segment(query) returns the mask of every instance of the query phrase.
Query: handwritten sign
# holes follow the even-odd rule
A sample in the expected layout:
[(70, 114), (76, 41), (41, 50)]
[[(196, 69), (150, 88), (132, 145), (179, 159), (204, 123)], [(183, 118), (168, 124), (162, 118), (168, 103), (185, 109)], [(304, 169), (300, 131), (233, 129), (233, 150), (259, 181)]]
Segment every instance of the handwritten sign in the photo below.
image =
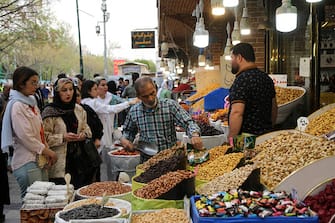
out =
[(146, 48), (155, 48), (155, 31), (132, 31), (131, 34), (132, 43), (132, 47), (133, 49)]
[(283, 87), (287, 87), (287, 75), (285, 74), (273, 74), (268, 76), (273, 80), (275, 86)]

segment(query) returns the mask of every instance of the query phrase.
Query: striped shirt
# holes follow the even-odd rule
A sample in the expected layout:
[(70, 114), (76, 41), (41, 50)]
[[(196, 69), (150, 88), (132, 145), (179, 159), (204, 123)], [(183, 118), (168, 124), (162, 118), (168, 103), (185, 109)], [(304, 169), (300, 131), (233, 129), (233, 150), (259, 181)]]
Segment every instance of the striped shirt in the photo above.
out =
[(124, 124), (124, 129), (123, 136), (132, 142), (138, 132), (140, 135), (139, 141), (142, 141), (156, 144), (160, 151), (172, 147), (177, 142), (175, 126), (177, 125), (183, 127), (187, 132), (189, 137), (191, 137), (192, 133), (200, 133), (200, 128), (186, 111), (175, 101), (170, 99), (157, 99), (158, 101), (157, 106), (151, 110), (144, 107), (143, 103), (139, 103), (131, 107)]

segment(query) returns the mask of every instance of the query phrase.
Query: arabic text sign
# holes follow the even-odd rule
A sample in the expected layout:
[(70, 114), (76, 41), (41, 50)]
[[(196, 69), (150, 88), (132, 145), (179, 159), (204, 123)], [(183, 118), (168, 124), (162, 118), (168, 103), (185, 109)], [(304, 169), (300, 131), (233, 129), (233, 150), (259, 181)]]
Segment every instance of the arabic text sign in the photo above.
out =
[(131, 34), (132, 43), (132, 47), (133, 49), (144, 48), (155, 48), (155, 31), (132, 31)]

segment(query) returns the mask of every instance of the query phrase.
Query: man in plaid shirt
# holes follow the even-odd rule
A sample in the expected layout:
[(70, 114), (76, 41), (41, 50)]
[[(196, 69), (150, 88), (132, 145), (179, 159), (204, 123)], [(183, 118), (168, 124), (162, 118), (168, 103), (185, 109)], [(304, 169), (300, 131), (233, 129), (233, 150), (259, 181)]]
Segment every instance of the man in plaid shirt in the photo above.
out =
[(134, 149), (133, 140), (138, 132), (140, 136), (139, 141), (156, 144), (158, 147), (159, 151), (172, 147), (177, 141), (175, 127), (176, 125), (181, 126), (185, 129), (188, 135), (191, 139), (191, 142), (195, 148), (202, 149), (202, 142), (200, 136), (200, 128), (191, 117), (176, 101), (169, 99), (158, 99), (156, 95), (157, 91), (156, 87), (153, 81), (150, 77), (140, 77), (135, 83), (135, 88), (138, 98), (142, 100), (142, 102), (132, 106), (128, 114), (124, 123), (123, 136), (121, 140), (122, 145), (127, 149), (132, 150)]

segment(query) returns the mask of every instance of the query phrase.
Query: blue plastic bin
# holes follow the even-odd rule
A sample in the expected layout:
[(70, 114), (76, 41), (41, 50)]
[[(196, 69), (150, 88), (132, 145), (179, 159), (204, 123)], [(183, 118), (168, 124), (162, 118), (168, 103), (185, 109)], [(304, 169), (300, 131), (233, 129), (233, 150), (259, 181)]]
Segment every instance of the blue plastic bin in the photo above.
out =
[(200, 217), (195, 205), (195, 199), (199, 198), (200, 196), (196, 195), (198, 196), (192, 196), (190, 199), (191, 205), (190, 205), (191, 210), (190, 210), (193, 223), (256, 223), (254, 222), (261, 223), (318, 223), (318, 218), (317, 216), (313, 217), (288, 217), (284, 216), (276, 217), (267, 217), (263, 218), (257, 217), (239, 217), (241, 216), (224, 218), (216, 217)]

